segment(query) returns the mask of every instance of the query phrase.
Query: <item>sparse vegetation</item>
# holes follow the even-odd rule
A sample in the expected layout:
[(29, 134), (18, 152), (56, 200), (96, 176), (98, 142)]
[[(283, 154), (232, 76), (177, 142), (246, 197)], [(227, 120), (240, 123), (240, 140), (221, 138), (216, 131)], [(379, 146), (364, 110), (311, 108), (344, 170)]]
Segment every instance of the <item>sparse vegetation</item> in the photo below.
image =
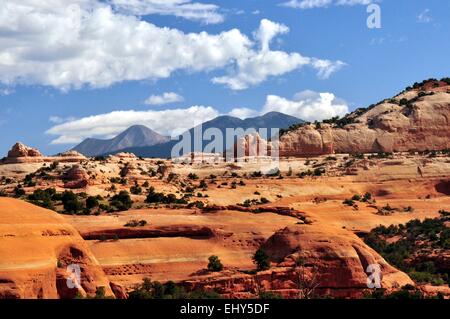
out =
[(208, 265), (207, 267), (209, 271), (215, 272), (219, 272), (223, 270), (223, 266), (218, 256), (213, 255), (208, 258)]
[(270, 265), (269, 258), (265, 251), (261, 248), (259, 248), (256, 252), (253, 257), (253, 260), (256, 265), (258, 271), (261, 271), (266, 270), (270, 268)]
[(147, 225), (147, 221), (145, 220), (134, 220), (134, 219), (129, 221), (123, 226), (128, 227), (142, 227)]
[(122, 211), (129, 210), (132, 206), (133, 202), (128, 192), (124, 190), (122, 190), (117, 194), (112, 197), (110, 201), (110, 205), (116, 208), (117, 210)]
[(448, 221), (448, 217), (441, 217), (441, 218), (418, 220), (413, 220), (403, 225), (380, 226), (372, 230), (365, 239), (366, 243), (381, 254), (388, 262), (401, 270), (406, 272), (417, 282), (438, 285), (445, 283), (449, 283), (449, 274), (447, 269), (439, 267), (438, 258), (432, 258), (429, 253), (433, 250), (433, 255), (438, 256), (440, 251), (442, 253), (450, 249), (450, 229), (444, 224)]
[(197, 290), (187, 292), (184, 287), (176, 284), (172, 281), (169, 281), (163, 284), (157, 281), (152, 282), (150, 278), (144, 278), (142, 283), (135, 286), (133, 290), (129, 294), (129, 299), (219, 299), (221, 298), (220, 294), (216, 293), (215, 291)]

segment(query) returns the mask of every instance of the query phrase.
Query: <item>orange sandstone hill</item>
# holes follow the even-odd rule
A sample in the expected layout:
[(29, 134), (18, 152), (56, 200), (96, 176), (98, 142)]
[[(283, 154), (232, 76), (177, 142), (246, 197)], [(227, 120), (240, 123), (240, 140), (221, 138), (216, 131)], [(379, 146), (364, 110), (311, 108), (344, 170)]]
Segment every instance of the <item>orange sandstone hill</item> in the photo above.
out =
[(318, 123), (294, 126), (280, 135), (280, 156), (320, 155), (335, 153), (361, 153), (439, 150), (450, 148), (450, 86), (447, 82), (434, 80), (427, 80), (408, 89), (391, 99), (388, 99), (364, 109), (358, 109), (340, 120), (336, 118)]
[[(53, 211), (47, 210), (19, 200), (8, 198), (0, 198), (0, 298), (72, 298), (77, 295), (84, 296), (93, 296), (102, 286), (106, 296), (114, 296), (109, 282), (102, 269), (88, 247), (79, 234), (64, 218)], [(70, 289), (67, 285), (67, 266), (73, 264), (79, 264), (81, 272), (81, 288)]]

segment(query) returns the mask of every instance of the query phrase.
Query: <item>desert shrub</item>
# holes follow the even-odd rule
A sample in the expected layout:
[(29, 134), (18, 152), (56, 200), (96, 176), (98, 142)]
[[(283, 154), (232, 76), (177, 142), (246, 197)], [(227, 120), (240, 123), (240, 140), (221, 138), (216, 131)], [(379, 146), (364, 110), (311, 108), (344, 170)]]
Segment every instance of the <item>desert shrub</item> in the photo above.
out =
[(200, 209), (204, 208), (205, 204), (203, 202), (199, 201), (194, 201), (196, 202), (192, 202), (187, 205), (187, 208), (190, 208), (195, 207)]
[(365, 155), (361, 153), (354, 153), (350, 155), (352, 156), (352, 157), (356, 159), (365, 159)]
[(402, 98), (399, 103), (400, 106), (403, 106), (408, 104), (408, 100), (406, 98)]
[(17, 198), (25, 195), (26, 192), (25, 191), (22, 186), (22, 184), (21, 186), (20, 184), (16, 186), (13, 191), (15, 197), (17, 197)]
[(403, 209), (405, 213), (406, 212), (413, 212), (414, 210), (414, 208), (410, 206), (408, 206)]
[(176, 195), (172, 194), (165, 195), (164, 193), (154, 191), (156, 190), (152, 186), (149, 190), (147, 197), (145, 201), (145, 202), (150, 203), (174, 204), (186, 204), (187, 202), (185, 199), (181, 198), (182, 199), (177, 199)]
[(105, 293), (105, 287), (103, 286), (99, 286), (101, 287), (97, 287), (95, 295), (95, 297), (93, 298), (98, 299), (104, 299), (106, 298)]
[(321, 175), (325, 174), (325, 169), (323, 168), (315, 168), (313, 172), (313, 175), (316, 176), (323, 176)]
[(130, 188), (130, 193), (135, 195), (139, 195), (142, 194), (142, 189), (137, 183), (131, 187)]
[(442, 217), (449, 217), (450, 215), (450, 211), (442, 210), (440, 210), (439, 213)]
[[(409, 273), (414, 280), (418, 282), (427, 282), (433, 284), (440, 284), (448, 280), (448, 275), (444, 269), (440, 269), (435, 265), (433, 261), (423, 261), (424, 257), (428, 256), (429, 250), (442, 251), (450, 249), (450, 230), (445, 224), (446, 218), (434, 218), (436, 219), (412, 220), (403, 225), (392, 225), (388, 227), (382, 226), (373, 229), (365, 238), (365, 242), (379, 253), (391, 264), (403, 271)], [(395, 241), (389, 243), (388, 239), (395, 237)], [(421, 262), (413, 262), (418, 259)]]
[(199, 184), (199, 187), (203, 189), (207, 189), (207, 187), (208, 187), (206, 182), (205, 180), (201, 180)]
[(343, 205), (344, 204), (348, 206), (354, 206), (355, 202), (351, 199), (346, 199), (343, 201)]
[(123, 226), (128, 227), (142, 227), (147, 225), (147, 221), (145, 220), (131, 220), (129, 221)]
[(91, 209), (92, 209), (99, 206), (99, 201), (97, 197), (93, 196), (90, 196), (86, 198), (86, 208)]
[(83, 208), (83, 203), (77, 198), (73, 199), (72, 199), (64, 201), (63, 204), (64, 209), (67, 213), (78, 214)]
[(188, 176), (189, 179), (193, 180), (197, 180), (199, 178), (197, 174), (193, 173), (189, 173)]
[(251, 177), (258, 178), (258, 177), (262, 177), (262, 175), (263, 175), (261, 171), (254, 171), (253, 173), (252, 171)]
[(253, 260), (257, 267), (257, 270), (260, 271), (266, 270), (270, 268), (270, 265), (269, 258), (265, 251), (261, 248), (259, 248), (256, 252), (253, 257)]
[(144, 278), (143, 282), (135, 287), (129, 294), (129, 299), (220, 299), (221, 297), (219, 294), (213, 291), (195, 290), (187, 293), (183, 287), (176, 284), (172, 281), (168, 281), (163, 284), (157, 281), (153, 282), (148, 278)]
[(207, 267), (209, 271), (218, 272), (222, 271), (223, 269), (223, 265), (220, 260), (218, 256), (213, 255), (208, 258), (208, 265)]
[(247, 199), (241, 204), (238, 205), (245, 207), (250, 207), (252, 203), (253, 202), (249, 199)]
[(118, 193), (112, 197), (110, 201), (110, 205), (115, 207), (119, 210), (127, 210), (131, 208), (133, 203), (130, 196), (128, 192), (124, 190), (123, 190)]
[(27, 199), (34, 204), (48, 209), (55, 210), (53, 201), (61, 200), (62, 196), (61, 194), (57, 194), (55, 189), (53, 188), (48, 188), (44, 190), (40, 189), (38, 189), (34, 190), (33, 193), (28, 195)]
[(363, 202), (367, 202), (371, 200), (372, 198), (372, 194), (370, 192), (366, 192), (363, 196), (362, 202), (363, 200)]

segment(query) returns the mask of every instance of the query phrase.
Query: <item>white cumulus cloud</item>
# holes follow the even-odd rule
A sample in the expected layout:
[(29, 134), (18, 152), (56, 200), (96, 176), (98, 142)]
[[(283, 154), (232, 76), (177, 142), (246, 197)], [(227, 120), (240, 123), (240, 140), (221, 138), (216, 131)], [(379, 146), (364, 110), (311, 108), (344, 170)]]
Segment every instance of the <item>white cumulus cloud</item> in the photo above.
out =
[(213, 78), (213, 82), (227, 85), (231, 90), (242, 90), (265, 81), (269, 76), (279, 76), (295, 70), (307, 65), (309, 65), (318, 71), (318, 77), (325, 79), (345, 65), (343, 61), (333, 61), (307, 57), (295, 52), (289, 53), (282, 51), (274, 51), (270, 50), (269, 45), (271, 41), (276, 35), (289, 32), (289, 28), (282, 24), (275, 23), (266, 19), (262, 19), (258, 30), (254, 34), (255, 38), (260, 44), (261, 50), (241, 57), (237, 60), (235, 68), (227, 75)]
[(170, 15), (190, 20), (197, 21), (208, 24), (214, 24), (224, 22), (224, 16), (219, 11), (220, 8), (216, 5), (193, 2), (189, 0), (110, 0), (110, 2), (116, 10), (140, 16), (156, 14), (161, 15)]
[[(176, 29), (157, 26), (140, 18), (136, 11), (117, 10), (110, 2), (79, 0), (44, 0), (4, 1), (0, 7), (0, 82), (7, 86), (16, 84), (52, 86), (64, 90), (86, 86), (95, 87), (107, 87), (115, 83), (124, 81), (169, 78), (174, 71), (205, 72), (213, 70), (234, 70), (227, 74), (214, 78), (212, 82), (224, 84), (233, 89), (243, 89), (260, 83), (271, 76), (279, 76), (297, 69), (308, 64), (319, 71), (319, 76), (331, 74), (341, 62), (336, 62), (314, 58), (305, 57), (296, 52), (273, 51), (269, 50), (269, 43), (275, 36), (288, 31), (288, 27), (264, 19), (255, 34), (256, 42), (236, 29), (210, 34), (206, 32), (186, 33)], [(166, 3), (195, 6), (195, 3), (171, 0)], [(145, 2), (152, 3), (165, 3), (161, 0)], [(144, 2), (136, 0), (133, 4), (139, 4)], [(318, 61), (323, 61), (322, 65), (318, 67)], [(117, 0), (115, 6), (120, 4)]]
[(166, 92), (161, 95), (152, 95), (147, 98), (144, 103), (148, 105), (162, 105), (172, 103), (180, 102), (184, 101), (184, 97), (174, 92)]
[(46, 134), (57, 136), (51, 143), (54, 144), (73, 144), (81, 142), (84, 139), (89, 137), (104, 138), (111, 138), (117, 135), (131, 126), (137, 124), (144, 125), (152, 129), (161, 134), (169, 136), (178, 136), (188, 129), (218, 116), (219, 114), (214, 108), (205, 106), (193, 106), (183, 109), (170, 109), (158, 111), (151, 110), (145, 111), (125, 110), (127, 111), (115, 111), (108, 113), (90, 116), (56, 125), (47, 130)]
[(228, 114), (228, 115), (242, 119), (245, 119), (250, 117), (254, 117), (259, 115), (259, 112), (256, 110), (249, 108), (241, 107), (243, 108), (235, 108), (231, 110)]
[(320, 121), (322, 120), (331, 118), (335, 116), (343, 116), (348, 113), (349, 110), (346, 102), (336, 97), (333, 93), (325, 92), (321, 93), (309, 90), (305, 90), (294, 95), (293, 99), (289, 99), (275, 95), (268, 95), (266, 98), (266, 102), (262, 110), (262, 113), (266, 113), (272, 111), (276, 111), (297, 117), (303, 120), (312, 122), (316, 120)]

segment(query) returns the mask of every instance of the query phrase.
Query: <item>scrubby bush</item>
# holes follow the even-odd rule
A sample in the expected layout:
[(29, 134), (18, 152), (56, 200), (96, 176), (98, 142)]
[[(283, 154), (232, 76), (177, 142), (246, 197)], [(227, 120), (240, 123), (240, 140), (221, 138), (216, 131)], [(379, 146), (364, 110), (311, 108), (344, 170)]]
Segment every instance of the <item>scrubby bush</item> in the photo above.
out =
[(343, 201), (343, 205), (344, 204), (348, 206), (354, 206), (355, 204), (355, 202), (351, 199), (346, 199)]
[(124, 190), (123, 190), (118, 193), (112, 197), (110, 201), (110, 205), (115, 207), (117, 209), (122, 211), (123, 210), (127, 210), (131, 208), (133, 203), (130, 196), (128, 192)]
[(185, 199), (181, 198), (182, 199), (177, 199), (176, 195), (172, 194), (165, 195), (164, 193), (154, 191), (156, 190), (152, 186), (149, 190), (147, 197), (145, 201), (148, 203), (152, 203), (173, 204), (186, 204), (187, 202)]
[(145, 220), (131, 220), (129, 221), (123, 226), (128, 227), (142, 227), (147, 225), (147, 221)]
[(22, 186), (22, 184), (21, 186), (20, 184), (16, 186), (13, 191), (14, 192), (14, 196), (18, 198), (19, 197), (24, 196), (26, 192), (25, 191)]
[(223, 270), (223, 266), (218, 256), (213, 255), (208, 258), (208, 260), (209, 262), (207, 267), (209, 271), (218, 272), (222, 271)]
[(134, 186), (130, 187), (130, 193), (135, 195), (139, 195), (142, 194), (142, 189), (137, 183), (136, 181)]
[(193, 180), (197, 180), (199, 178), (197, 174), (193, 173), (189, 173), (188, 176), (189, 179)]
[(142, 283), (136, 286), (129, 294), (129, 299), (220, 299), (221, 297), (219, 294), (213, 291), (195, 290), (190, 292), (186, 292), (185, 288), (176, 284), (172, 281), (168, 281), (163, 284), (157, 281), (153, 282), (148, 278), (144, 278)]
[(270, 265), (269, 258), (265, 251), (261, 248), (259, 248), (256, 252), (253, 257), (253, 260), (257, 267), (257, 270), (260, 271), (266, 270), (270, 268)]
[(99, 201), (97, 197), (93, 196), (90, 196), (86, 198), (86, 207), (87, 209), (91, 209), (95, 208), (99, 206)]
[[(437, 254), (439, 251), (444, 252), (450, 249), (450, 230), (446, 225), (446, 217), (441, 218), (418, 220), (412, 220), (403, 225), (392, 225), (388, 227), (382, 226), (373, 229), (365, 238), (365, 242), (379, 253), (391, 264), (403, 271), (407, 272), (417, 282), (423, 283), (424, 282), (439, 285), (444, 282), (449, 282), (448, 275), (444, 269), (440, 269), (433, 260), (425, 261), (431, 249)], [(393, 237), (396, 241), (390, 241)]]

